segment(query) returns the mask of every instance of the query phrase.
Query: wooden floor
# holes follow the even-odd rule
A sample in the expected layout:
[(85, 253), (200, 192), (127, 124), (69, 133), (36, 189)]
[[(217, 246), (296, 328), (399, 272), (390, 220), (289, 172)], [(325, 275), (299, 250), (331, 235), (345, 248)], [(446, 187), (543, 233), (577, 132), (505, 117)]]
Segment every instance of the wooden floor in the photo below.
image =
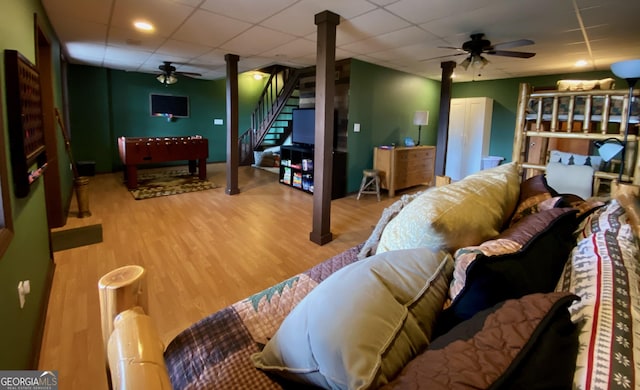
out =
[(70, 213), (65, 229), (100, 223), (103, 227), (103, 242), (54, 253), (56, 266), (41, 351), (39, 369), (58, 370), (60, 389), (107, 389), (103, 348), (101, 336), (97, 284), (100, 277), (115, 268), (129, 264), (139, 264), (148, 270), (149, 309), (162, 338), (167, 343), (179, 332), (201, 318), (226, 306), (309, 268), (327, 258), (366, 240), (383, 210), (403, 193), (398, 193), (395, 199), (388, 199), (384, 190), (382, 202), (377, 202), (375, 195), (364, 195), (359, 201), (352, 195), (332, 202), (331, 230), (335, 239), (322, 247), (308, 240), (311, 229), (312, 196), (278, 183), (276, 174), (248, 167), (241, 167), (239, 175), (240, 194), (230, 196), (225, 194), (225, 164), (208, 164), (208, 176), (219, 188), (200, 192), (136, 201), (123, 184), (121, 174), (101, 174), (89, 179), (89, 205), (92, 217), (77, 218), (77, 202), (73, 198)]

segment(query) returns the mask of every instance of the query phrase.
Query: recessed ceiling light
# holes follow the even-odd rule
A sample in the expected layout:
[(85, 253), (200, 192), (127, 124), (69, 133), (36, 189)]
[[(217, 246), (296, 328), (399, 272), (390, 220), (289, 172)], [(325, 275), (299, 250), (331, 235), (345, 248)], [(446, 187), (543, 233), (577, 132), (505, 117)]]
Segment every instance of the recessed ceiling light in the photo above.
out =
[(578, 60), (577, 62), (576, 60), (575, 66), (578, 67), (583, 67), (588, 65), (588, 62), (585, 60)]
[(134, 21), (134, 24), (135, 28), (141, 31), (150, 32), (154, 30), (154, 26), (150, 23), (145, 21), (139, 21), (141, 20), (137, 21)]

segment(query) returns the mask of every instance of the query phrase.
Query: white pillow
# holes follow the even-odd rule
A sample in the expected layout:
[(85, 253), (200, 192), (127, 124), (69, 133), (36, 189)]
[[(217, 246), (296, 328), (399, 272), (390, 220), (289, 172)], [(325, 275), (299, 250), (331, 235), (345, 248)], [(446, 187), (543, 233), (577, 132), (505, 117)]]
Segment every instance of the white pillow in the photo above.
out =
[(560, 163), (567, 165), (585, 165), (593, 167), (595, 170), (599, 170), (602, 160), (601, 156), (595, 155), (587, 156), (573, 153), (563, 152), (556, 150), (551, 150), (550, 155), (549, 162)]
[(410, 250), (389, 252), (353, 263), (332, 274), (307, 295), (287, 316), (276, 333), (261, 352), (253, 355), (252, 360), (257, 367), (292, 380), (332, 389), (360, 389), (377, 388), (391, 381), (407, 363), (429, 344), (435, 319), (442, 309), (453, 270), (453, 259), (446, 252), (434, 252), (424, 248)]
[(548, 185), (561, 194), (572, 194), (580, 196), (583, 200), (592, 197), (593, 187), (593, 176), (594, 170), (591, 166), (583, 165), (565, 165), (561, 163), (551, 162), (547, 164), (545, 176)]

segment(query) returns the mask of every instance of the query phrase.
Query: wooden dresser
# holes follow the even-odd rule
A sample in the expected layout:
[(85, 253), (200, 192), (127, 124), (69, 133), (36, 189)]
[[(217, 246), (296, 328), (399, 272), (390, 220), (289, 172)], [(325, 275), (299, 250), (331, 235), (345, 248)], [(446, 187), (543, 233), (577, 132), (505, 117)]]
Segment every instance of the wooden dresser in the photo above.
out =
[(414, 147), (400, 147), (386, 148), (376, 147), (374, 150), (374, 169), (380, 170), (381, 176), (381, 187), (388, 190), (390, 198), (395, 196), (395, 191), (401, 189), (423, 184), (428, 185), (432, 185), (434, 177), (435, 158), (436, 150), (434, 146), (416, 146)]

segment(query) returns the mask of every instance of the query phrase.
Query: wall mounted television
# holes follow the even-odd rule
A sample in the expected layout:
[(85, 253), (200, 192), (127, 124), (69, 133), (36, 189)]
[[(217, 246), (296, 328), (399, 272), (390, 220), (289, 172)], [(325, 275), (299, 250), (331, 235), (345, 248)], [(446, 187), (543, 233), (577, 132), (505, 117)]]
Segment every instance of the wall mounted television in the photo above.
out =
[(150, 96), (150, 106), (151, 116), (165, 116), (169, 114), (174, 117), (181, 118), (188, 118), (190, 113), (189, 108), (189, 96), (182, 96), (158, 94), (151, 93)]
[(294, 144), (307, 145), (311, 146), (315, 144), (315, 109), (294, 109), (292, 112), (292, 141)]

